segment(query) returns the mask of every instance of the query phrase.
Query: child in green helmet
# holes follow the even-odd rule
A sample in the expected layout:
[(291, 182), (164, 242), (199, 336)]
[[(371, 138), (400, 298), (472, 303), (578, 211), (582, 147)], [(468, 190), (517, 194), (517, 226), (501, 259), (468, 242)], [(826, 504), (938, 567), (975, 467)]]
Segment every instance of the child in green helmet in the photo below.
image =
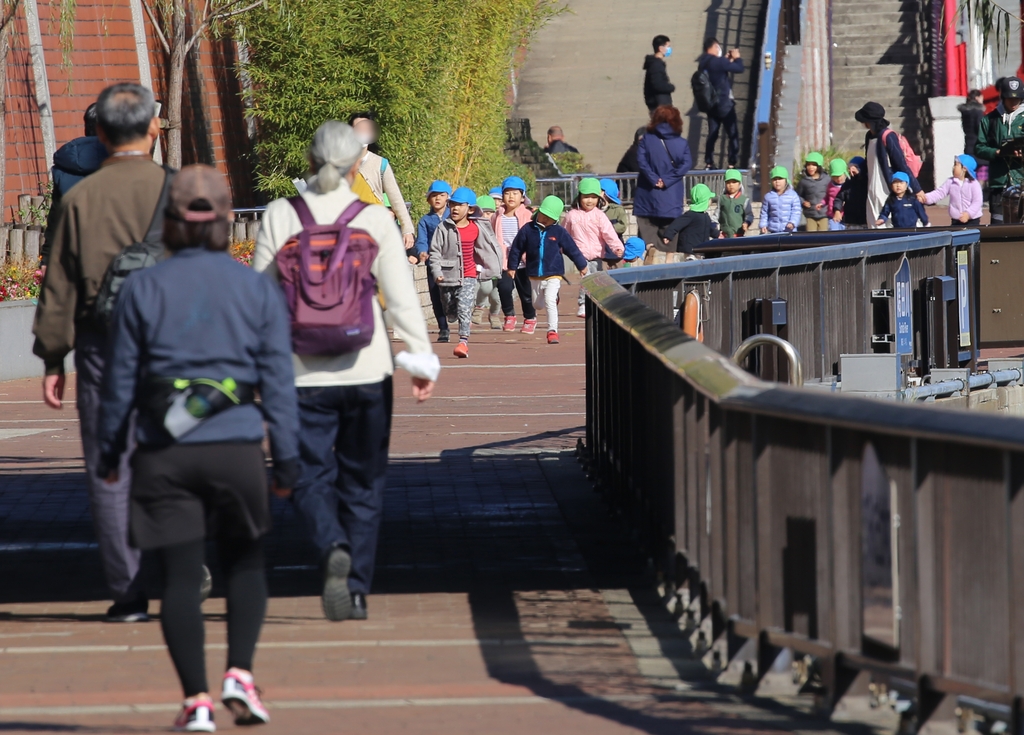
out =
[(826, 203), (826, 196), (830, 178), (823, 174), (824, 160), (822, 154), (814, 151), (805, 156), (804, 174), (794, 189), (800, 198), (803, 209), (802, 213), (806, 219), (806, 231), (828, 231), (828, 217)]
[(704, 184), (699, 183), (694, 185), (690, 191), (690, 208), (658, 233), (665, 245), (669, 245), (678, 234), (677, 252), (685, 253), (688, 260), (697, 257), (693, 255), (694, 247), (710, 240), (719, 238), (721, 234), (717, 223), (706, 213), (715, 194)]
[(761, 234), (794, 232), (799, 224), (801, 216), (801, 202), (800, 198), (789, 184), (789, 173), (784, 166), (776, 166), (770, 170), (772, 189), (764, 194), (761, 209), (759, 226)]
[(718, 223), (723, 235), (728, 238), (744, 236), (754, 220), (750, 198), (743, 193), (742, 182), (742, 175), (738, 169), (730, 169), (725, 172), (724, 179), (725, 194), (718, 203)]
[[(582, 273), (587, 270), (588, 262), (569, 232), (558, 224), (558, 219), (562, 216), (563, 202), (558, 197), (548, 196), (542, 202), (532, 220), (521, 228), (511, 244), (505, 265), (511, 278), (521, 266), (531, 283), (533, 303), (537, 306), (543, 303), (547, 312), (548, 321), (547, 344), (558, 344), (558, 296), (565, 270), (563, 255), (568, 257)], [(603, 218), (603, 213), (596, 210)]]
[[(564, 215), (563, 226), (588, 261), (587, 274), (602, 270), (605, 259), (619, 259), (623, 255), (624, 247), (610, 220), (598, 206), (602, 198), (602, 189), (598, 179), (589, 177), (579, 180), (578, 193), (573, 208)], [(578, 298), (578, 318), (585, 318), (584, 292), (581, 287)]]
[(841, 202), (839, 202), (839, 215), (836, 217), (837, 207), (837, 197), (847, 179), (848, 169), (846, 161), (841, 158), (836, 158), (830, 162), (829, 167), (830, 181), (827, 190), (825, 203), (826, 201), (827, 216), (832, 220), (836, 222), (841, 222), (842, 217), (841, 210)]

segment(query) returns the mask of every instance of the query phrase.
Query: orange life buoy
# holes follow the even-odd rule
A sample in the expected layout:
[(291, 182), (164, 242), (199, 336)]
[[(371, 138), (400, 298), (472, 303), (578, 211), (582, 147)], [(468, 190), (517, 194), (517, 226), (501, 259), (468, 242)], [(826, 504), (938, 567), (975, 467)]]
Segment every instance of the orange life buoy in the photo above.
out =
[(684, 333), (694, 338), (699, 342), (703, 342), (703, 329), (701, 317), (701, 306), (700, 299), (695, 291), (689, 291), (684, 298), (682, 326)]

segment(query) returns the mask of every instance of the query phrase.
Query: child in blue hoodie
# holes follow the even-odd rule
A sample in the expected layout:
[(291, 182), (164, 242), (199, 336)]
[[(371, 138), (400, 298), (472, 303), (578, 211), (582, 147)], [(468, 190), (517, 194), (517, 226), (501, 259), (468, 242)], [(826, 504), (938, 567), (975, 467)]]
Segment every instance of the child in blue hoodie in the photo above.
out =
[(884, 225), (890, 217), (894, 228), (917, 228), (918, 219), (926, 227), (929, 223), (928, 216), (921, 202), (913, 195), (908, 194), (908, 190), (910, 179), (906, 173), (897, 171), (893, 174), (891, 180), (892, 193), (888, 198), (876, 222), (877, 226)]
[[(435, 231), (443, 220), (448, 217), (448, 200), (452, 192), (452, 186), (445, 181), (435, 180), (428, 189), (426, 198), (431, 211), (420, 218), (417, 227), (417, 233), (414, 245), (417, 263), (426, 263), (429, 256), (429, 247)], [(428, 278), (428, 289), (433, 313), (439, 328), (438, 343), (449, 343), (450, 332), (438, 285), (433, 278)]]
[(534, 305), (539, 304), (542, 294), (548, 318), (547, 344), (558, 344), (558, 295), (565, 270), (563, 253), (571, 259), (582, 274), (587, 270), (588, 262), (567, 230), (557, 224), (564, 210), (564, 203), (557, 196), (547, 196), (532, 220), (521, 228), (510, 246), (506, 264), (510, 277), (514, 276), (521, 259), (525, 253), (525, 270), (531, 282)]

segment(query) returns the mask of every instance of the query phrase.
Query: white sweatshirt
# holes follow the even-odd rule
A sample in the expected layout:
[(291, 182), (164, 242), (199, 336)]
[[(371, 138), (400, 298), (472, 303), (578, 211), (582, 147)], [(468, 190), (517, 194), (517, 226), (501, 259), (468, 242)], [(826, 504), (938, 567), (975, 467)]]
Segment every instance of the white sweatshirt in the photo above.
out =
[[(379, 245), (379, 254), (370, 268), (385, 299), (390, 316), (411, 353), (433, 355), (425, 322), (400, 234), (387, 210), (381, 205), (370, 205), (352, 220), (351, 226), (366, 231)], [(374, 299), (374, 334), (370, 344), (357, 352), (336, 356), (293, 356), (297, 387), (313, 387), (371, 384), (382, 381), (394, 371), (391, 346), (379, 303)], [(255, 248), (253, 269), (265, 272), (277, 281), (278, 275), (274, 258), (286, 241), (302, 229), (298, 216), (285, 198), (270, 202), (264, 215)], [(315, 193), (312, 188), (302, 195), (318, 224), (330, 224), (357, 198), (343, 179), (338, 189), (324, 194)]]

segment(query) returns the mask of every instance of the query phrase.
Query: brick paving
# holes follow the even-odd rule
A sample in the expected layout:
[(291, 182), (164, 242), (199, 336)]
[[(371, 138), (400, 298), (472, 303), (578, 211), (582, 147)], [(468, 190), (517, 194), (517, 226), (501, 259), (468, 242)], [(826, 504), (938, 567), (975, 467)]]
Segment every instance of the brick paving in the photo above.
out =
[[(566, 288), (562, 345), (548, 347), (541, 332), (533, 337), (476, 329), (469, 360), (455, 361), (448, 345), (436, 347), (445, 367), (434, 399), (417, 406), (399, 374), (389, 483), (369, 621), (330, 623), (319, 612), (317, 560), (288, 502), (273, 500), (274, 528), (268, 540), (268, 573), (272, 596), (255, 668), (275, 720), (262, 732), (475, 733), (714, 733), (718, 735), (806, 730), (869, 733), (868, 725), (834, 725), (808, 716), (809, 700), (754, 700), (715, 686), (690, 655), (689, 640), (657, 598), (648, 564), (628, 531), (591, 490), (570, 452), (584, 432), (583, 324), (573, 316), (575, 288)], [(38, 380), (0, 384), (0, 714), (0, 732), (146, 733), (167, 731), (181, 695), (157, 623), (114, 625), (101, 622), (107, 603), (91, 529), (73, 407), (54, 413), (38, 403)], [(225, 648), (224, 603), (215, 580), (214, 597), (205, 604), (210, 685), (218, 681)], [(221, 731), (234, 729), (223, 710), (217, 710)]]

